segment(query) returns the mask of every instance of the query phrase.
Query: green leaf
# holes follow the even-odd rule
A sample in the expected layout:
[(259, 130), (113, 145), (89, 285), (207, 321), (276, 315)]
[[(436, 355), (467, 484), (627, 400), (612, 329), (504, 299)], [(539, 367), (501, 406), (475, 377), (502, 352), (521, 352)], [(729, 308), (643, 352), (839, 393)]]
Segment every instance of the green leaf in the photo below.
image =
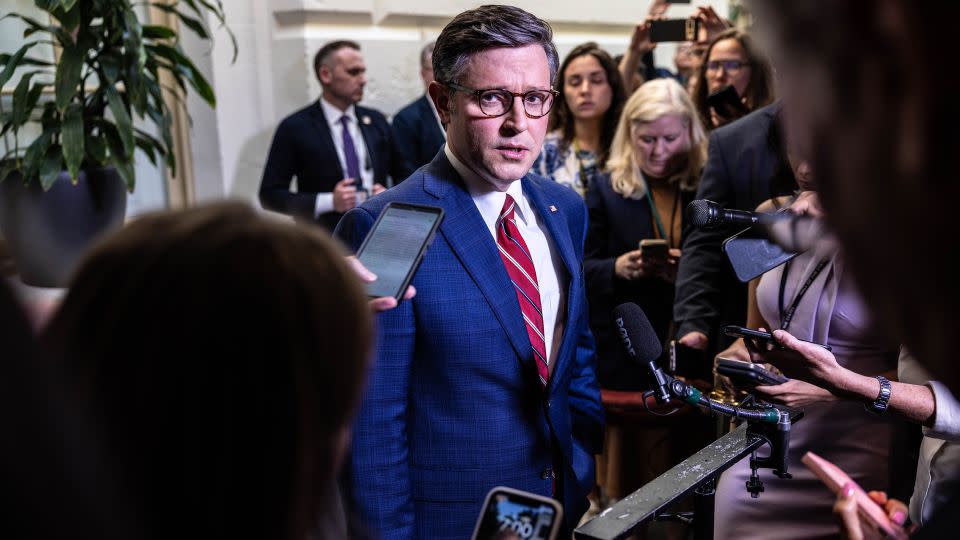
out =
[(147, 140), (138, 136), (135, 139), (136, 147), (143, 151), (153, 165), (156, 166), (157, 164), (155, 147)]
[(62, 0), (35, 0), (35, 5), (39, 8), (46, 11), (50, 11), (56, 8), (61, 4)]
[[(175, 5), (155, 3), (151, 4), (151, 5), (158, 9), (177, 16), (183, 24), (189, 28), (200, 37), (208, 40), (210, 37), (205, 25), (202, 21), (184, 14), (178, 10), (177, 10)], [(198, 11), (198, 15), (203, 16)]]
[(135, 184), (135, 174), (132, 159), (124, 157), (124, 149), (115, 125), (105, 120), (102, 126), (110, 154), (106, 162), (115, 167), (127, 186), (129, 191), (132, 192)]
[(70, 103), (65, 111), (61, 137), (63, 148), (63, 157), (72, 180), (76, 183), (84, 155), (84, 130), (83, 107), (77, 103)]
[(160, 56), (170, 61), (176, 69), (175, 73), (179, 73), (183, 75), (200, 97), (201, 97), (212, 107), (216, 107), (216, 99), (215, 94), (211, 86), (195, 66), (190, 59), (185, 56), (179, 49), (162, 44), (154, 44), (146, 47)]
[(50, 146), (52, 138), (52, 131), (44, 131), (27, 149), (22, 161), (23, 174), (25, 182), (30, 182), (36, 175), (43, 157)]
[(16, 159), (11, 158), (0, 161), (0, 182), (2, 182), (12, 173), (18, 169), (18, 163)]
[(12, 96), (12, 103), (13, 109), (11, 118), (11, 122), (17, 127), (23, 125), (29, 117), (30, 109), (27, 108), (27, 101), (30, 84), (32, 78), (38, 72), (28, 72), (23, 75), (19, 83), (15, 89)]
[(0, 88), (2, 88), (12, 76), (15, 70), (20, 64), (26, 52), (32, 47), (38, 44), (40, 42), (31, 42), (24, 45), (15, 53), (8, 60), (2, 72), (0, 72)]
[(99, 61), (102, 72), (107, 82), (113, 85), (117, 80), (121, 71), (121, 59), (112, 51), (101, 55)]
[(59, 176), (64, 167), (63, 162), (63, 156), (59, 145), (54, 144), (49, 147), (39, 168), (39, 177), (42, 189), (46, 191), (50, 189)]
[(81, 73), (84, 61), (84, 52), (79, 46), (67, 45), (64, 49), (57, 70), (55, 80), (56, 105), (59, 110), (63, 111), (66, 107), (77, 95), (77, 90), (80, 83)]
[[(44, 66), (42, 67), (54, 66), (54, 63), (49, 61), (23, 56), (19, 63), (22, 66)], [(6, 53), (0, 54), (0, 64), (5, 66), (13, 55)]]
[(119, 135), (124, 151), (123, 156), (132, 159), (134, 144), (133, 127), (130, 115), (119, 93), (112, 86), (105, 89), (110, 110), (114, 117)]
[[(63, 2), (63, 6), (51, 11), (52, 16), (61, 23), (63, 27), (71, 31), (75, 29), (79, 25), (81, 18), (80, 9), (72, 9), (76, 1), (77, 0), (67, 0)], [(69, 3), (69, 6), (65, 5)]]
[(45, 88), (51, 85), (43, 82), (38, 82), (32, 86), (26, 100), (26, 109), (28, 112), (27, 116), (29, 119), (29, 112), (34, 110)]
[(177, 36), (176, 32), (172, 29), (164, 26), (154, 25), (144, 25), (142, 28), (144, 38), (155, 39), (175, 39)]
[(101, 134), (89, 136), (86, 140), (85, 146), (87, 153), (93, 163), (102, 164), (107, 160), (107, 148), (105, 140), (105, 136), (101, 133)]
[(60, 2), (62, 6), (65, 11), (71, 11), (75, 4), (76, 4), (77, 0), (60, 0)]

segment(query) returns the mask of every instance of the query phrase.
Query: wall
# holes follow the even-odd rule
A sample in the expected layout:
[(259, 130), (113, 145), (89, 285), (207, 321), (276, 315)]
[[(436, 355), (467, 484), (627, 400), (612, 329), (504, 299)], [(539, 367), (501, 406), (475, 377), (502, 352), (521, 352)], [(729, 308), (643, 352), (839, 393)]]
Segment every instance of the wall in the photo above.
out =
[[(202, 55), (201, 67), (210, 77), (219, 97), (216, 112), (194, 99), (188, 104), (194, 119), (192, 147), (197, 171), (197, 193), (200, 200), (225, 196), (254, 200), (275, 126), (285, 116), (317, 98), (320, 90), (311, 68), (314, 52), (330, 39), (351, 38), (361, 43), (367, 65), (369, 82), (363, 103), (391, 115), (423, 92), (419, 78), (418, 53), (423, 44), (435, 38), (444, 25), (458, 12), (478, 6), (480, 2), (455, 0), (230, 0), (226, 7), (228, 23), (238, 39), (240, 53), (235, 63), (230, 62), (232, 53), (224, 31), (216, 32), (217, 45), (198, 50), (185, 42), (188, 52)], [(650, 1), (594, 0), (586, 12), (582, 1), (523, 0), (514, 3), (549, 21), (554, 28), (556, 44), (562, 57), (578, 43), (594, 40), (616, 55), (624, 51), (634, 24), (644, 19)], [(672, 67), (673, 45), (661, 44), (655, 52), (657, 65)], [(696, 8), (689, 4), (678, 4), (668, 11), (669, 18), (684, 18)], [(728, 0), (697, 2), (711, 5), (722, 15), (728, 12)]]

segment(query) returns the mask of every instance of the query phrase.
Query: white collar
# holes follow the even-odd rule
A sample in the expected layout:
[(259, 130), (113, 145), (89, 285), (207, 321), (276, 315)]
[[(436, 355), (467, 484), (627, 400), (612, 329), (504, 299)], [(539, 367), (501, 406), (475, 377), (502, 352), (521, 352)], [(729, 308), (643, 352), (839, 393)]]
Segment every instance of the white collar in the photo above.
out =
[(320, 106), (328, 123), (332, 127), (337, 127), (340, 123), (340, 118), (347, 115), (354, 124), (358, 126), (355, 107), (352, 103), (344, 112), (329, 102), (321, 95), (319, 100)]
[(520, 180), (515, 181), (510, 184), (506, 192), (499, 191), (460, 161), (451, 150), (449, 144), (444, 144), (445, 154), (451, 164), (464, 181), (466, 187), (481, 214), (489, 229), (493, 232), (507, 194), (512, 196), (516, 204), (515, 212), (516, 218), (526, 225), (531, 225), (529, 219), (535, 216), (522, 190), (522, 184)]

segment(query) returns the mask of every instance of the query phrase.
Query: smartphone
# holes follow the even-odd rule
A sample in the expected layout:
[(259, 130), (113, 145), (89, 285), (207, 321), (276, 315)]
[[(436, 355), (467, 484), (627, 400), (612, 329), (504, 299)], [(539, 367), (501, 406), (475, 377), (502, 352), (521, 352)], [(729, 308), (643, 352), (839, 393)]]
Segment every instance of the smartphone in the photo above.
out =
[(443, 218), (444, 212), (441, 208), (421, 205), (391, 202), (383, 210), (357, 252), (357, 258), (369, 270), (377, 275), (377, 280), (366, 285), (369, 297), (394, 297), (400, 302), (414, 275)]
[[(734, 325), (726, 325), (723, 332), (728, 336), (754, 340), (760, 349), (769, 348), (783, 349), (783, 346), (776, 341), (771, 333)], [(808, 343), (812, 343), (829, 351), (832, 351), (831, 345), (821, 344), (805, 340), (800, 340)], [(760, 343), (764, 346), (759, 346)]]
[(717, 115), (730, 120), (739, 118), (749, 113), (749, 111), (732, 85), (729, 85), (711, 94), (707, 98), (707, 105), (715, 111)]
[(718, 374), (723, 375), (731, 379), (737, 387), (745, 388), (761, 385), (777, 385), (787, 382), (789, 379), (780, 374), (765, 368), (760, 364), (722, 357), (717, 357), (716, 368)]
[(506, 487), (496, 487), (489, 492), (485, 500), (471, 540), (556, 540), (562, 520), (562, 508), (558, 502), (550, 498)]
[(780, 246), (764, 238), (758, 237), (756, 231), (752, 228), (748, 228), (722, 241), (722, 250), (726, 255), (738, 279), (742, 282), (746, 283), (796, 257), (799, 253), (785, 250)]
[(667, 241), (663, 239), (642, 239), (639, 243), (639, 249), (643, 258), (653, 258), (667, 260), (669, 253), (669, 247)]
[(700, 20), (691, 18), (689, 19), (672, 19), (654, 20), (650, 22), (650, 29), (649, 36), (651, 42), (675, 42), (696, 41), (698, 36)]
[(710, 371), (710, 363), (707, 361), (706, 352), (683, 345), (672, 339), (669, 344), (669, 371), (673, 374), (691, 379), (697, 379), (705, 381), (709, 381), (712, 379)]
[(854, 496), (860, 517), (879, 531), (887, 538), (898, 540), (905, 540), (909, 537), (900, 526), (890, 520), (883, 508), (868, 496), (866, 492), (841, 469), (834, 464), (812, 452), (807, 451), (801, 459), (802, 463), (816, 475), (834, 494), (839, 496), (846, 485), (851, 485), (854, 490)]

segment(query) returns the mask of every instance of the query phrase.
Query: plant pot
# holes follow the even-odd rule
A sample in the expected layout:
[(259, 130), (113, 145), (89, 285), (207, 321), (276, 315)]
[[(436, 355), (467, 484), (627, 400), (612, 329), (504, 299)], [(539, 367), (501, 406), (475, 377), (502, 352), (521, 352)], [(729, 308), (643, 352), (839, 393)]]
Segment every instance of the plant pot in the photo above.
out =
[(25, 186), (19, 173), (12, 174), (0, 184), (0, 227), (8, 243), (21, 279), (24, 284), (41, 287), (64, 287), (80, 259), (95, 240), (105, 232), (122, 225), (126, 209), (126, 191), (124, 183), (114, 168), (81, 170), (77, 184), (73, 185), (67, 171), (62, 171), (50, 190), (44, 192), (37, 181)]

